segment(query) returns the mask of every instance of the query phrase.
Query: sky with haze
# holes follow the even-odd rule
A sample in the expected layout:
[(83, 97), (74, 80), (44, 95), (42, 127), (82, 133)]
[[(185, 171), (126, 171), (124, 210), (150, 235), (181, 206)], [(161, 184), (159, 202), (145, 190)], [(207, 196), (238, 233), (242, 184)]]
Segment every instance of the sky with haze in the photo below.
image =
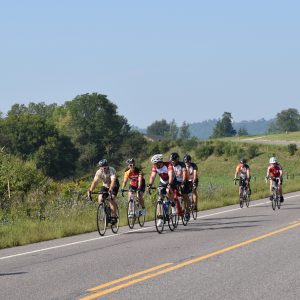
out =
[(145, 128), (156, 120), (174, 120), (180, 126), (184, 120), (189, 123), (220, 118), (225, 111), (231, 112), (234, 121), (266, 119), (274, 118), (282, 109), (295, 108), (300, 110), (300, 1), (292, 0), (279, 1), (203, 0), (96, 0), (8, 1), (0, 0), (0, 111), (5, 113), (16, 103), (42, 102), (62, 104), (81, 94), (97, 92), (105, 95), (118, 106), (118, 113), (125, 116), (131, 125)]

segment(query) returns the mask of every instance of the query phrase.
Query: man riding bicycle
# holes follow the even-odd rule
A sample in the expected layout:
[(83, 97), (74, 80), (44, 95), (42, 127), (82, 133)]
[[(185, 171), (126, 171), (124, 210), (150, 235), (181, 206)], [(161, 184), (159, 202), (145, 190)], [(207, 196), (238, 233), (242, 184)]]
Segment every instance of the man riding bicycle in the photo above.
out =
[(236, 181), (239, 175), (239, 195), (241, 195), (241, 187), (243, 183), (244, 180), (248, 189), (248, 193), (249, 195), (251, 194), (250, 183), (250, 177), (251, 179), (250, 172), (250, 168), (248, 164), (246, 159), (241, 159), (239, 164), (236, 167), (234, 178)]
[(194, 207), (197, 212), (198, 195), (197, 190), (199, 178), (198, 180), (198, 168), (196, 164), (192, 162), (192, 159), (190, 155), (188, 154), (186, 154), (183, 159), (187, 170), (188, 176), (188, 194), (192, 193), (192, 199), (194, 206)]
[[(165, 188), (166, 197), (170, 199), (170, 187), (173, 180), (173, 170), (172, 165), (168, 162), (164, 162), (163, 159), (163, 155), (161, 154), (156, 154), (151, 158), (151, 162), (153, 163), (150, 176), (148, 186), (147, 184), (147, 189), (150, 190), (155, 179), (157, 174), (159, 175), (160, 179), (159, 188), (163, 188), (162, 191), (163, 193)], [(162, 218), (158, 220), (158, 226), (162, 226), (163, 220)]]
[[(128, 166), (126, 170), (125, 170), (121, 192), (123, 193), (128, 180), (129, 178), (130, 182), (129, 185), (128, 200), (128, 202), (130, 198), (133, 191), (137, 191), (137, 198), (142, 208), (141, 212), (141, 216), (146, 214), (146, 209), (144, 203), (143, 194), (145, 191), (145, 181), (144, 176), (142, 172), (139, 168), (137, 168), (135, 164), (135, 159), (131, 158), (126, 161), (126, 162)], [(129, 212), (132, 213), (134, 212)]]
[[(272, 178), (273, 179), (278, 179), (279, 190), (280, 198), (280, 202), (284, 202), (282, 187), (283, 177), (282, 178), (283, 171), (281, 166), (278, 162), (277, 158), (275, 157), (271, 157), (269, 161), (269, 165), (267, 169), (267, 171), (266, 178), (268, 179)], [(272, 193), (272, 180), (270, 180), (270, 200), (274, 199), (273, 198)]]
[[(115, 200), (118, 193), (119, 187), (119, 181), (116, 174), (116, 170), (112, 167), (108, 165), (108, 161), (105, 159), (103, 159), (98, 162), (99, 168), (96, 173), (89, 189), (88, 193), (89, 197), (96, 187), (98, 183), (102, 180), (103, 184), (103, 185), (100, 190), (100, 192), (107, 193), (111, 196), (108, 198), (110, 205), (110, 206), (112, 213), (112, 222), (117, 222), (116, 217), (116, 204)], [(98, 202), (101, 203), (103, 200), (103, 194), (99, 194), (98, 198)]]

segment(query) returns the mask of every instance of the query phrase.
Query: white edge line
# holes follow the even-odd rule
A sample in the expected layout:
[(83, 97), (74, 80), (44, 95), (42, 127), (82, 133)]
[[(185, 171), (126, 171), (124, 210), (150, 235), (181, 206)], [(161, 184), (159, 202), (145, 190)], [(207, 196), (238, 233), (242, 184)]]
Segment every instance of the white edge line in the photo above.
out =
[[(94, 238), (89, 239), (60, 245), (35, 250), (16, 254), (2, 257), (0, 257), (0, 260), (8, 259), (10, 258), (27, 255), (42, 252), (60, 248), (71, 246), (84, 243), (90, 242), (101, 239), (116, 237), (122, 235), (140, 231), (147, 230), (155, 227), (156, 226), (152, 226), (148, 227), (145, 227), (138, 229), (128, 231), (121, 233), (114, 234), (106, 236)], [(197, 219), (201, 219), (212, 216), (230, 212), (239, 210), (242, 208), (238, 207), (240, 208), (236, 208), (219, 212), (214, 213), (201, 216), (197, 217)], [(260, 206), (271, 202), (269, 201), (266, 202), (250, 205), (250, 207)], [(297, 197), (300, 195), (293, 195), (295, 196), (291, 196), (284, 198), (287, 199)]]

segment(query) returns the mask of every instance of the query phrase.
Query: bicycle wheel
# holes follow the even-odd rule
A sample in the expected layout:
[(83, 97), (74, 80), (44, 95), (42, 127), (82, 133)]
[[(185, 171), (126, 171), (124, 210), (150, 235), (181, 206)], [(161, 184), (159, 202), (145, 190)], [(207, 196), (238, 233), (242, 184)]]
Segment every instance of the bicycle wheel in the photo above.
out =
[(133, 228), (135, 224), (136, 218), (135, 205), (133, 200), (130, 200), (127, 205), (127, 217), (128, 225), (130, 229), (134, 229)]
[(158, 233), (162, 233), (164, 228), (164, 220), (163, 203), (161, 201), (157, 201), (156, 205), (155, 206), (154, 218), (155, 224), (156, 229)]
[(197, 211), (196, 207), (194, 203), (192, 203), (190, 211), (191, 211), (193, 219), (196, 220), (197, 220)]
[(119, 210), (117, 204), (116, 205), (116, 214), (117, 220), (116, 218), (116, 223), (111, 224), (111, 229), (113, 233), (117, 233), (118, 232), (120, 219), (119, 216)]
[(100, 235), (103, 236), (105, 234), (107, 226), (107, 217), (105, 211), (103, 202), (98, 205), (97, 214), (97, 228)]
[(249, 207), (250, 201), (250, 195), (247, 193), (244, 200), (245, 200), (246, 206)]
[(241, 208), (243, 208), (244, 200), (243, 198), (240, 198), (239, 203)]
[(272, 208), (275, 212), (276, 206), (277, 196), (275, 192), (273, 193), (272, 202)]
[(140, 215), (140, 209), (137, 211), (139, 211), (138, 222), (141, 228), (142, 226), (143, 228), (145, 221), (146, 215), (144, 214), (145, 215)]
[(173, 231), (174, 231), (174, 230), (177, 226), (176, 221), (177, 215), (172, 213), (172, 207), (173, 206), (169, 205), (167, 213), (169, 218), (168, 219), (168, 225), (170, 230)]
[(277, 206), (279, 210), (281, 208), (281, 204), (280, 197), (281, 196), (277, 195)]

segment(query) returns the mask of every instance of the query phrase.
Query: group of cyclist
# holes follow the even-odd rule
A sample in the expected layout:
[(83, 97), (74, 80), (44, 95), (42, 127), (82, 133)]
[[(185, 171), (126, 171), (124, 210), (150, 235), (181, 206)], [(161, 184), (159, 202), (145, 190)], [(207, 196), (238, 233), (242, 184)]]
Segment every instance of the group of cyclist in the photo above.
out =
[[(284, 200), (282, 188), (283, 176), (283, 170), (276, 157), (272, 156), (269, 160), (269, 164), (267, 168), (266, 179), (266, 180), (270, 180), (270, 195), (269, 199), (273, 201), (272, 188), (272, 180), (278, 180), (279, 188), (280, 202), (283, 202)], [(250, 168), (248, 164), (246, 159), (241, 159), (239, 163), (236, 167), (234, 176), (234, 180), (239, 180), (239, 195), (241, 195), (241, 187), (243, 183), (243, 181), (245, 182), (248, 190), (248, 194), (250, 195), (251, 193), (250, 182), (251, 179)]]
[[(155, 154), (151, 159), (152, 167), (148, 185), (146, 186), (144, 175), (141, 169), (137, 167), (133, 158), (129, 158), (126, 162), (127, 166), (124, 173), (121, 189), (122, 195), (129, 180), (128, 198), (129, 200), (132, 192), (136, 192), (138, 201), (142, 208), (141, 215), (146, 215), (146, 210), (143, 196), (146, 189), (149, 191), (151, 189), (157, 174), (159, 177), (159, 187), (164, 188), (166, 196), (171, 202), (172, 208), (174, 208), (174, 193), (177, 192), (181, 194), (184, 204), (185, 218), (187, 222), (190, 218), (189, 205), (189, 194), (192, 194), (192, 201), (195, 209), (197, 212), (198, 195), (197, 190), (199, 178), (197, 165), (193, 161), (189, 154), (184, 155), (182, 162), (177, 152), (172, 152), (168, 161), (164, 161), (162, 154)], [(116, 222), (116, 199), (120, 186), (116, 171), (113, 167), (109, 165), (107, 159), (103, 159), (98, 162), (99, 167), (92, 182), (88, 192), (89, 196), (93, 192), (100, 181), (104, 182), (100, 192), (110, 194), (110, 205), (112, 212), (112, 222)], [(282, 168), (275, 156), (271, 157), (267, 168), (266, 179), (270, 179), (270, 200), (272, 200), (272, 180), (276, 179), (279, 183), (280, 202), (284, 201), (282, 189), (283, 175)], [(234, 180), (239, 180), (239, 193), (240, 195), (242, 182), (246, 182), (249, 196), (251, 192), (250, 184), (251, 176), (250, 168), (246, 159), (241, 159), (235, 169)], [(99, 194), (98, 199), (99, 204), (103, 201), (103, 194)]]
[[(192, 200), (194, 204), (194, 209), (197, 210), (197, 206), (198, 196), (197, 192), (198, 182), (198, 168), (196, 164), (192, 162), (192, 157), (188, 154), (186, 154), (181, 162), (178, 153), (174, 152), (171, 153), (169, 161), (163, 161), (163, 154), (155, 154), (151, 159), (152, 164), (151, 173), (147, 187), (148, 192), (150, 190), (157, 175), (158, 175), (160, 180), (159, 187), (165, 188), (165, 192), (168, 199), (174, 199), (174, 192), (175, 190), (181, 194), (184, 202), (185, 214), (184, 218), (188, 221), (190, 217), (189, 206), (189, 193), (192, 193)], [(89, 196), (95, 189), (98, 183), (101, 181), (103, 182), (98, 199), (99, 204), (103, 199), (103, 192), (111, 195), (110, 204), (112, 212), (112, 222), (116, 217), (116, 199), (120, 186), (115, 169), (109, 165), (107, 159), (103, 159), (98, 162), (99, 167), (92, 182), (88, 192)], [(136, 167), (134, 158), (130, 158), (126, 161), (127, 165), (124, 174), (121, 189), (122, 195), (129, 180), (128, 198), (129, 200), (132, 192), (137, 192), (137, 198), (142, 208), (141, 212), (142, 216), (146, 214), (146, 210), (143, 196), (146, 189), (146, 185), (144, 175), (140, 168)], [(172, 207), (175, 207), (173, 200), (171, 202)]]

